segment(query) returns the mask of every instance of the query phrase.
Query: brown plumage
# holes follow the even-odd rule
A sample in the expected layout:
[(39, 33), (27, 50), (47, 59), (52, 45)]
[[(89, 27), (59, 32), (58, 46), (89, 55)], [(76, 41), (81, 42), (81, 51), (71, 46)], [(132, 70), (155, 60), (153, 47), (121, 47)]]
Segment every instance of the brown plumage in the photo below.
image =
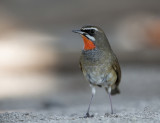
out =
[(85, 117), (89, 117), (90, 116), (89, 114), (90, 106), (93, 96), (95, 93), (95, 87), (101, 87), (105, 88), (105, 89), (109, 95), (109, 97), (111, 105), (111, 113), (113, 113), (112, 104), (110, 94), (113, 95), (120, 93), (120, 92), (118, 87), (121, 79), (121, 71), (118, 60), (112, 50), (109, 43), (107, 38), (105, 34), (102, 29), (96, 26), (85, 26), (78, 30), (72, 31), (81, 35), (84, 41), (84, 48), (82, 51), (80, 58), (80, 66), (83, 73), (85, 77), (90, 84), (92, 89), (92, 97)]

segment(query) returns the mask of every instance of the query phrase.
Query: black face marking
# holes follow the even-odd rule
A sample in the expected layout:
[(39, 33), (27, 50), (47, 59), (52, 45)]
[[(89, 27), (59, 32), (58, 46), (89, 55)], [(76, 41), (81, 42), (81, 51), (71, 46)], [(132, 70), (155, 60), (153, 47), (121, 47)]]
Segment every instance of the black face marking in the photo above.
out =
[(92, 28), (90, 31), (91, 34), (94, 34), (95, 32), (94, 28), (93, 30)]
[(92, 29), (86, 28), (88, 29), (82, 28), (81, 31), (86, 32), (88, 35), (93, 36), (95, 35), (95, 29), (90, 28)]

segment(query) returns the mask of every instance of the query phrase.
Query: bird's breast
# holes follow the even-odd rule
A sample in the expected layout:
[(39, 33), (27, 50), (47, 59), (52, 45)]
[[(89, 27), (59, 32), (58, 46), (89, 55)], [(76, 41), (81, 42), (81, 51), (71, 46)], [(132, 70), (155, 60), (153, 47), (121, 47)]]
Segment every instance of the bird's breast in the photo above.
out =
[(85, 74), (84, 74), (88, 81), (93, 84), (98, 84), (96, 85), (100, 84), (99, 85), (103, 83), (104, 81), (104, 77), (105, 79), (107, 69), (103, 68), (106, 66), (100, 65), (96, 66), (85, 66), (84, 69), (85, 73), (84, 71)]
[(97, 49), (95, 49), (93, 50), (84, 51), (83, 49), (81, 56), (81, 59), (83, 63), (83, 64), (88, 65), (98, 65), (103, 63), (105, 59), (104, 57), (106, 54), (104, 52)]
[(109, 54), (108, 56), (107, 53), (108, 52), (98, 51), (94, 50), (96, 51), (88, 51), (82, 52), (81, 58), (80, 61), (82, 66), (82, 70), (85, 77), (90, 83), (97, 85), (102, 85), (102, 84), (107, 82), (107, 77), (111, 69), (110, 58)]

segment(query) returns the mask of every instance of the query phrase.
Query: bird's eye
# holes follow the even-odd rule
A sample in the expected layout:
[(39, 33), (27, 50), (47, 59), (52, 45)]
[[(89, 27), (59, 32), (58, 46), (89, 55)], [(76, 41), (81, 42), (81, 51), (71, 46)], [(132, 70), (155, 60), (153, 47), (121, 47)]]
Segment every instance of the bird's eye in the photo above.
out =
[(92, 29), (91, 31), (90, 29), (90, 33), (93, 34), (95, 33), (95, 30)]

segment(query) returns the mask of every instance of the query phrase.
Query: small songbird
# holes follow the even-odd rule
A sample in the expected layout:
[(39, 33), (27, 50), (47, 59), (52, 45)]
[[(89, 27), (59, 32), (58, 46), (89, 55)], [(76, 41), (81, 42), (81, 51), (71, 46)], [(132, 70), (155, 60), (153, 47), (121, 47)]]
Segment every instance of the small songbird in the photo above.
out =
[(113, 52), (106, 36), (102, 29), (96, 26), (92, 26), (88, 25), (87, 26), (83, 26), (80, 30), (73, 30), (74, 33), (77, 33), (81, 35), (84, 42), (84, 47), (81, 54), (80, 59), (80, 66), (83, 73), (85, 77), (89, 82), (92, 89), (92, 94), (88, 109), (86, 115), (83, 117), (92, 117), (94, 116), (89, 114), (91, 102), (92, 102), (92, 99), (96, 92), (95, 86), (105, 88), (109, 96), (110, 103), (111, 107), (111, 113), (113, 113), (112, 103), (111, 99), (111, 95), (114, 95), (120, 93), (119, 88), (118, 88), (121, 78), (121, 71), (120, 66), (115, 54)]

